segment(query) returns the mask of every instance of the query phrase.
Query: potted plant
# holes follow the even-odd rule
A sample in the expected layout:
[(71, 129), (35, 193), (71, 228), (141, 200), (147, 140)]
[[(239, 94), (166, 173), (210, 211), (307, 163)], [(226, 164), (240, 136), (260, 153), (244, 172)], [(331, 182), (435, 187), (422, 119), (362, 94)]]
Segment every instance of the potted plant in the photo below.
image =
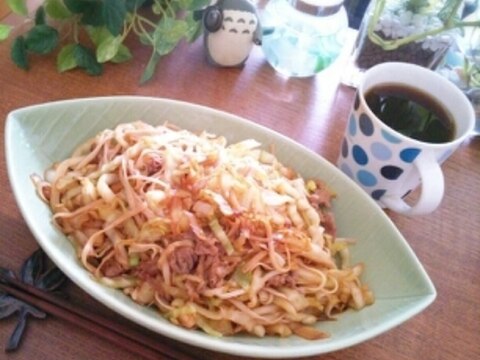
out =
[(377, 0), (372, 2), (362, 24), (357, 41), (354, 56), (356, 65), (359, 69), (364, 70), (379, 63), (389, 61), (400, 61), (413, 63), (435, 69), (453, 42), (452, 34), (466, 27), (480, 27), (480, 21), (470, 21), (462, 20), (460, 15), (464, 0)]
[[(98, 75), (102, 73), (104, 64), (108, 62), (121, 63), (130, 60), (133, 55), (126, 44), (127, 37), (134, 36), (143, 44), (150, 47), (152, 51), (150, 59), (141, 77), (141, 83), (146, 82), (153, 76), (157, 64), (161, 57), (173, 51), (182, 39), (192, 43), (202, 32), (201, 23), (195, 13), (209, 4), (210, 0), (42, 0), (33, 12), (29, 13), (26, 0), (6, 0), (12, 12), (25, 17), (26, 21), (12, 42), (11, 57), (17, 66), (25, 70), (29, 69), (29, 55), (34, 54), (55, 54), (58, 71), (62, 72), (81, 67), (90, 75)], [(12, 27), (5, 24), (0, 24), (0, 40), (5, 40), (12, 32)]]
[(472, 28), (466, 30), (462, 36), (457, 36), (455, 39), (455, 44), (449, 50), (438, 71), (456, 84), (460, 88), (467, 91), (476, 88), (480, 88), (480, 28)]
[[(480, 135), (480, 28), (475, 27), (466, 29), (464, 33), (456, 37), (454, 45), (449, 50), (441, 64), (437, 70), (440, 74), (447, 78), (454, 83), (467, 95), (475, 109), (477, 120), (476, 132)], [(480, 10), (477, 13), (470, 16), (465, 20), (474, 21), (480, 19)]]

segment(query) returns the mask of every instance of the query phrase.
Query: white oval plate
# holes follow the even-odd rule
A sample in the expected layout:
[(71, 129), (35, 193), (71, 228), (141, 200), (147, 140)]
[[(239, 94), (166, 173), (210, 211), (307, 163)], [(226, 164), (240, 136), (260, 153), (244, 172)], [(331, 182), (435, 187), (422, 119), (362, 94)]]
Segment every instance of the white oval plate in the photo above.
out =
[[(197, 105), (164, 99), (127, 96), (79, 99), (47, 103), (19, 109), (8, 114), (5, 136), (8, 173), (15, 196), (24, 218), (40, 245), (47, 254), (70, 279), (97, 300), (129, 319), (165, 336), (200, 347), (225, 353), (262, 358), (283, 358), (316, 355), (349, 347), (378, 335), (400, 324), (426, 308), (436, 297), (435, 288), (422, 266), (405, 240), (384, 212), (355, 184), (329, 162), (302, 146), (275, 132), (233, 115)], [(334, 206), (340, 236), (353, 237), (359, 241), (352, 249), (353, 262), (365, 262), (366, 270), (363, 279), (371, 287), (376, 297), (375, 304), (360, 311), (349, 311), (339, 316), (338, 321), (317, 323), (318, 327), (332, 335), (329, 339), (315, 341), (308, 341), (295, 336), (283, 339), (270, 337), (260, 338), (244, 335), (216, 338), (199, 331), (188, 330), (169, 323), (156, 310), (138, 305), (118, 290), (108, 288), (95, 281), (79, 262), (68, 239), (51, 224), (51, 211), (37, 196), (30, 180), (31, 173), (42, 174), (53, 162), (66, 158), (77, 145), (106, 128), (111, 128), (118, 124), (140, 120), (154, 124), (161, 124), (167, 121), (193, 131), (206, 130), (226, 137), (230, 143), (252, 137), (266, 146), (274, 145), (277, 157), (307, 178), (322, 178), (339, 194)]]

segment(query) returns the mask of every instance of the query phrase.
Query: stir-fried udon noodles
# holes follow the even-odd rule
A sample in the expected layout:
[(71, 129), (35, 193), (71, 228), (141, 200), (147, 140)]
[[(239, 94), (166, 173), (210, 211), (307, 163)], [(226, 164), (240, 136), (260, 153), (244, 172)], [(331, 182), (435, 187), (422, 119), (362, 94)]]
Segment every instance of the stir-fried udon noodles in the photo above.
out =
[(262, 149), (258, 142), (250, 140), (228, 145), (225, 138), (205, 132), (197, 134), (168, 125), (154, 126), (139, 121), (103, 131), (77, 148), (69, 158), (55, 164), (42, 176), (32, 176), (39, 194), (52, 210), (54, 223), (72, 240), (82, 264), (102, 283), (120, 289), (138, 303), (156, 307), (169, 321), (187, 328), (197, 328), (216, 336), (246, 332), (259, 336), (269, 335), (288, 336), (293, 333), (310, 340), (329, 336), (313, 326), (317, 321), (330, 319), (349, 308), (359, 309), (373, 302), (373, 294), (360, 280), (363, 264), (350, 265), (348, 248), (351, 240), (337, 237), (331, 202), (334, 195), (320, 180), (305, 180), (291, 169), (281, 164), (273, 154)]

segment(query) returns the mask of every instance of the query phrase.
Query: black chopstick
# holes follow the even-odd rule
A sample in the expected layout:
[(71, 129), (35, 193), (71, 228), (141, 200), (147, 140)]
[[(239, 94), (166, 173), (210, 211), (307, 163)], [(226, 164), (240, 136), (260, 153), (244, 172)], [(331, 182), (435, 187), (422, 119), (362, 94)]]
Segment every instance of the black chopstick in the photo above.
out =
[(82, 308), (71, 305), (62, 299), (46, 292), (12, 278), (0, 276), (0, 289), (36, 307), (45, 312), (69, 322), (77, 326), (95, 334), (147, 359), (158, 359), (187, 360), (192, 359), (189, 355), (182, 353), (175, 349), (159, 341), (155, 341), (139, 334), (129, 327), (97, 314), (91, 313)]

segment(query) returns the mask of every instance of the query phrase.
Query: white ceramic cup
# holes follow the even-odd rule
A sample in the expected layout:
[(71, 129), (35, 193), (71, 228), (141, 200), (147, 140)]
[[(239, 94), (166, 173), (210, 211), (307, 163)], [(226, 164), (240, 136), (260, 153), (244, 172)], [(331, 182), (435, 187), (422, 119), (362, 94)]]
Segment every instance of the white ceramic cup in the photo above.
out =
[[(431, 213), (439, 206), (444, 194), (444, 178), (440, 166), (472, 132), (475, 121), (474, 109), (466, 96), (452, 83), (440, 75), (428, 69), (412, 64), (391, 62), (377, 65), (366, 71), (357, 92), (346, 130), (337, 164), (340, 169), (355, 181), (376, 200), (380, 206), (403, 214), (412, 215)], [(394, 84), (407, 85), (429, 94), (443, 105), (452, 116), (456, 129), (453, 140), (443, 143), (431, 143), (419, 141), (408, 137), (391, 128), (378, 119), (367, 105), (364, 95), (373, 87), (383, 84)], [(421, 185), (421, 193), (415, 205), (409, 205), (403, 199), (406, 194)]]

